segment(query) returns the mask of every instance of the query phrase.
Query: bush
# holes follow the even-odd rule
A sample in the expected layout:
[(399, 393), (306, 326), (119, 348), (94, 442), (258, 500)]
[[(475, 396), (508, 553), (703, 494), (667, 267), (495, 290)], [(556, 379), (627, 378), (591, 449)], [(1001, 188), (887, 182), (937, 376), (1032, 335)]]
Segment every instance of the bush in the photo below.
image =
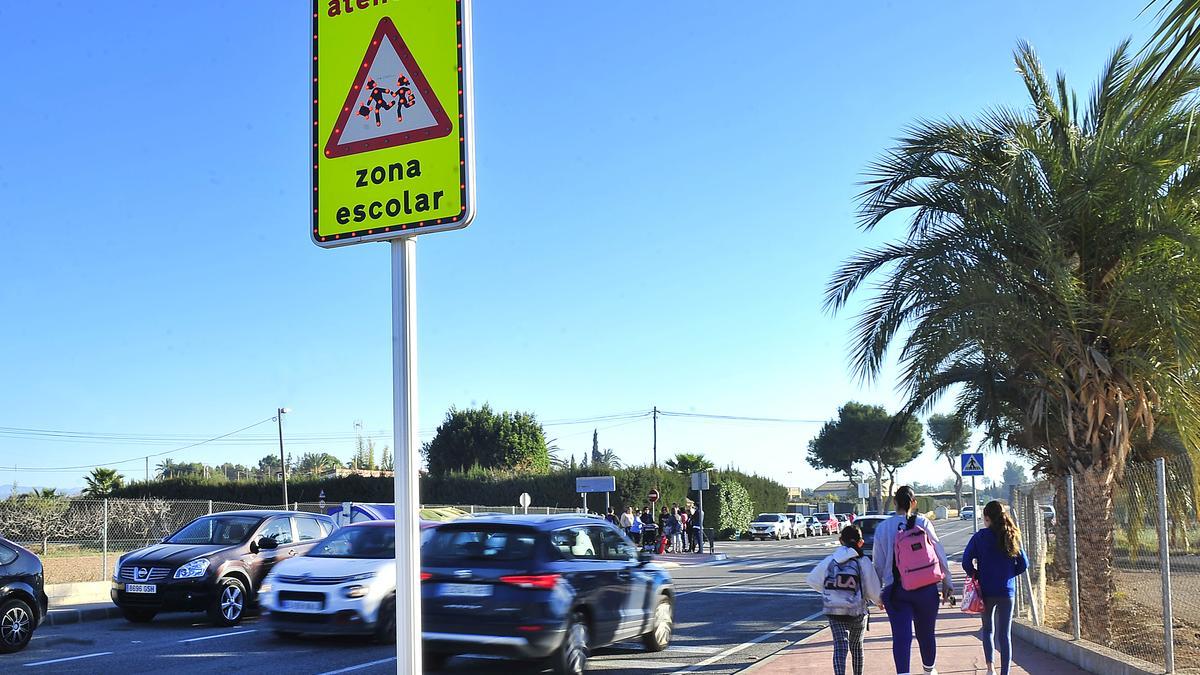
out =
[(743, 532), (748, 531), (750, 523), (754, 516), (754, 505), (747, 490), (737, 481), (726, 479), (721, 484), (718, 493), (719, 514), (716, 522), (717, 536), (724, 538), (737, 538)]
[[(476, 505), (495, 506), (516, 505), (521, 492), (529, 492), (533, 507), (572, 508), (582, 506), (580, 495), (575, 492), (575, 477), (594, 475), (614, 475), (617, 491), (611, 496), (611, 505), (620, 512), (626, 505), (638, 510), (648, 503), (647, 493), (657, 484), (661, 496), (655, 512), (663, 505), (699, 500), (699, 493), (688, 490), (688, 476), (646, 466), (636, 466), (609, 471), (591, 468), (537, 475), (476, 467), (464, 472), (452, 472), (437, 476), (424, 474), (420, 478), (421, 502), (430, 505)], [(704, 494), (705, 527), (716, 528), (719, 536), (728, 537), (745, 530), (724, 524), (726, 504), (737, 504), (738, 515), (744, 502), (749, 513), (746, 523), (758, 512), (781, 512), (786, 510), (787, 488), (772, 480), (729, 469), (710, 472), (712, 488)], [(280, 504), (282, 488), (279, 481), (235, 482), (189, 476), (126, 486), (114, 492), (114, 497), (212, 500), (237, 503), (267, 505)], [(394, 479), (356, 476), (321, 479), (306, 476), (288, 480), (289, 501), (316, 503), (321, 492), (325, 492), (327, 504), (336, 504), (344, 501), (392, 502)], [(590, 495), (588, 505), (591, 510), (603, 511), (604, 495)], [(737, 499), (721, 499), (726, 489), (738, 492)], [(737, 523), (742, 516), (736, 515), (728, 522)]]

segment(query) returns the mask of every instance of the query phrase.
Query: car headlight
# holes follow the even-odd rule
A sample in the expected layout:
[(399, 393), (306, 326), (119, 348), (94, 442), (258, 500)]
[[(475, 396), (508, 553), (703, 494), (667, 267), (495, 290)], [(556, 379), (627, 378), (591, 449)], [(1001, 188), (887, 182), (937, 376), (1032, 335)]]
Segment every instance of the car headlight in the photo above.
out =
[(207, 558), (201, 558), (189, 562), (177, 569), (174, 575), (174, 579), (181, 579), (196, 578), (204, 576), (209, 566), (210, 562)]
[(121, 560), (119, 558), (115, 563), (113, 570), (113, 579), (119, 579), (120, 575)]
[(365, 586), (359, 585), (353, 585), (342, 588), (343, 595), (347, 598), (360, 598), (367, 595), (369, 589)]

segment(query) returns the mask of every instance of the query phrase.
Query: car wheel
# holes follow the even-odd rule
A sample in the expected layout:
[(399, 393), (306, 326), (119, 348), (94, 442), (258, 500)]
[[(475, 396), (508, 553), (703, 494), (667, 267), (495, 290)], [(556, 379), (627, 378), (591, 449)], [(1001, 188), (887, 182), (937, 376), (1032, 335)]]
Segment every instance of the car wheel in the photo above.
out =
[(0, 605), (0, 653), (10, 653), (19, 651), (25, 648), (31, 640), (35, 624), (35, 620), (32, 608), (22, 600), (14, 598)]
[(121, 607), (122, 616), (128, 621), (134, 623), (147, 623), (153, 620), (158, 611), (151, 609), (127, 607)]
[(386, 598), (381, 604), (377, 616), (375, 637), (378, 642), (385, 644), (390, 644), (395, 642), (396, 638), (396, 597), (393, 595)]
[(585, 616), (580, 612), (574, 612), (568, 622), (563, 642), (551, 657), (551, 668), (558, 675), (581, 675), (585, 672), (588, 658), (590, 654), (589, 649), (590, 636)]
[(214, 624), (220, 626), (232, 626), (240, 622), (244, 615), (246, 602), (246, 590), (242, 582), (235, 577), (224, 577), (217, 582), (215, 596), (209, 608), (209, 617)]
[(778, 532), (776, 533), (775, 533), (773, 537), (775, 541), (777, 541), (781, 540), (781, 536)]
[(665, 596), (661, 596), (654, 610), (652, 625), (651, 631), (642, 636), (642, 641), (647, 651), (654, 652), (662, 651), (668, 647), (673, 634), (673, 607), (669, 599)]

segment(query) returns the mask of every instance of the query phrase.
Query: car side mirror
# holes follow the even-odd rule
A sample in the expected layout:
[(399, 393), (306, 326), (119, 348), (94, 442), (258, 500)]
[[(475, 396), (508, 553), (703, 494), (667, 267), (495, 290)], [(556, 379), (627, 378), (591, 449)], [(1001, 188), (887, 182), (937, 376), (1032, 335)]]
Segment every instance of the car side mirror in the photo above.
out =
[(266, 550), (273, 550), (278, 548), (278, 542), (272, 537), (260, 537), (257, 543), (259, 549)]
[(639, 565), (645, 565), (653, 561), (653, 555), (647, 551), (639, 551), (637, 555), (637, 560)]

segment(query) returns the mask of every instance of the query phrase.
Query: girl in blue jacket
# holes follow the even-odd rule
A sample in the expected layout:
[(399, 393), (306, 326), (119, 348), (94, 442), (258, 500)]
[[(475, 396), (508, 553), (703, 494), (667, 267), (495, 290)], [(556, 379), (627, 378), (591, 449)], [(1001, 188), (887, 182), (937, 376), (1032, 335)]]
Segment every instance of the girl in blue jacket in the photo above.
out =
[(966, 573), (978, 581), (985, 605), (981, 635), (989, 675), (995, 675), (993, 664), (993, 635), (1001, 661), (1000, 675), (1009, 675), (1011, 655), (1011, 637), (1010, 632), (1016, 586), (1015, 579), (1026, 571), (1028, 563), (1025, 553), (1021, 548), (1020, 534), (1014, 522), (1001, 503), (993, 500), (984, 507), (983, 514), (985, 527), (975, 533), (967, 545), (962, 558), (962, 565)]

